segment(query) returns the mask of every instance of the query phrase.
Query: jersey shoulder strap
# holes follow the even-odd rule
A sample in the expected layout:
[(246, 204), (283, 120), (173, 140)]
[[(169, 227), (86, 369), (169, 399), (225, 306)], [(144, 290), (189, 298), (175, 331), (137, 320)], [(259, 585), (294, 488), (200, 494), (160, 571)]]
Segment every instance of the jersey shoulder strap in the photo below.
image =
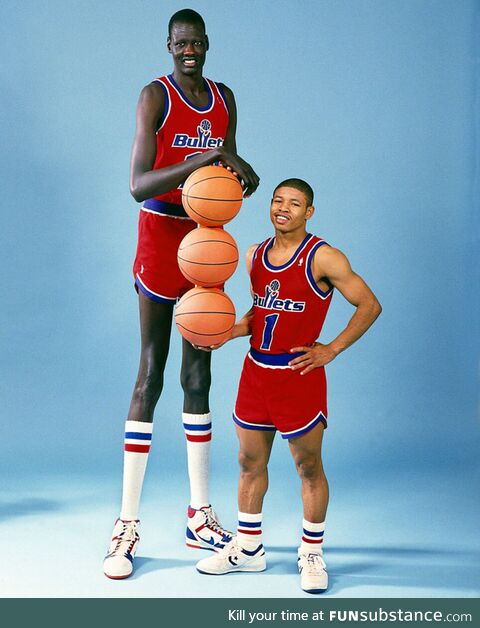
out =
[(251, 267), (253, 271), (254, 265), (258, 259), (260, 259), (263, 254), (264, 251), (266, 246), (272, 239), (273, 238), (268, 238), (265, 240), (257, 245), (252, 257), (252, 263)]

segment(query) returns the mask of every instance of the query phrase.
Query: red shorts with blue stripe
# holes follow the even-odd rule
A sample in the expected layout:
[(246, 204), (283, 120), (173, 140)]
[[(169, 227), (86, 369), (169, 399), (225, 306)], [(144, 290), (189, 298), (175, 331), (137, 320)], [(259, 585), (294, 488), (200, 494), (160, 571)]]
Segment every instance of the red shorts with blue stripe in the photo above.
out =
[(187, 233), (197, 227), (196, 223), (187, 217), (182, 207), (161, 202), (153, 199), (144, 202), (140, 212), (138, 227), (138, 244), (133, 269), (136, 289), (154, 301), (174, 304), (176, 300), (194, 286), (180, 272), (177, 261), (177, 253), (180, 243)]
[(264, 354), (252, 348), (245, 358), (233, 417), (236, 424), (245, 429), (272, 431), (278, 430), (285, 440), (303, 435), (320, 422), (327, 428), (327, 391), (325, 371), (323, 367), (314, 369), (305, 375), (300, 375), (300, 370), (292, 370), (287, 363), (294, 358), (296, 354)]

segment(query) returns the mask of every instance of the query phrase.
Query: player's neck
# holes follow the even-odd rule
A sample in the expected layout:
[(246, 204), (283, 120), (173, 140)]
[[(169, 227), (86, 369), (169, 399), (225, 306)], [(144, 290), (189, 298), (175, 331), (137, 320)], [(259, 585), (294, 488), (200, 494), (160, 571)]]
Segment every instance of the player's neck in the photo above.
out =
[(193, 94), (197, 94), (205, 90), (204, 80), (203, 75), (201, 71), (193, 75), (186, 75), (174, 69), (173, 76), (174, 80), (180, 87), (184, 92), (189, 92)]
[(275, 230), (275, 239), (274, 243), (273, 248), (280, 250), (286, 250), (298, 247), (307, 235), (307, 230), (303, 227), (304, 228), (293, 231), (285, 233)]

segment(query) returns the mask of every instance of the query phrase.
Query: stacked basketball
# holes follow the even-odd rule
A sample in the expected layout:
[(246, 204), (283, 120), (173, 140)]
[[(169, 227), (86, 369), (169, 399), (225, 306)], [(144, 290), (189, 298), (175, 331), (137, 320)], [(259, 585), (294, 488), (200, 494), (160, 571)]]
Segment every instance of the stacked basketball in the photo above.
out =
[(206, 166), (195, 171), (187, 178), (182, 191), (182, 203), (189, 217), (198, 223), (199, 227), (188, 233), (180, 244), (177, 257), (180, 270), (186, 278), (196, 286), (185, 294), (178, 302), (175, 313), (175, 321), (178, 329), (185, 339), (197, 346), (210, 346), (222, 343), (229, 338), (235, 322), (235, 310), (232, 301), (221, 289), (224, 283), (234, 272), (238, 263), (238, 250), (234, 239), (223, 229), (223, 225), (233, 219), (240, 209), (243, 199), (242, 188), (238, 178), (227, 169), (219, 166)]

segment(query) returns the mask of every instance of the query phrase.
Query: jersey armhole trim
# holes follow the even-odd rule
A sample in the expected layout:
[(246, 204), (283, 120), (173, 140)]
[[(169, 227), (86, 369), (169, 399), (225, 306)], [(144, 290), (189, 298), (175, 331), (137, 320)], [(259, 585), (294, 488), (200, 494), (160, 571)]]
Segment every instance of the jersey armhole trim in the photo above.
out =
[(226, 97), (225, 92), (221, 83), (219, 83), (212, 81), (216, 88), (219, 94), (222, 99), (226, 109), (230, 115), (230, 111), (227, 98)]
[(313, 258), (317, 250), (323, 245), (330, 246), (328, 243), (323, 240), (319, 240), (312, 248), (307, 257), (307, 261), (305, 267), (305, 272), (307, 280), (310, 286), (313, 290), (320, 298), (325, 299), (329, 297), (333, 293), (334, 287), (325, 292), (320, 289), (316, 283), (313, 274), (311, 266), (312, 266)]
[(156, 133), (157, 133), (161, 130), (170, 114), (171, 108), (171, 104), (170, 95), (167, 87), (162, 80), (157, 78), (152, 81), (152, 83), (157, 83), (162, 86), (165, 95), (164, 106), (162, 114), (161, 120), (159, 120), (159, 124)]
[(250, 273), (250, 275), (253, 269), (254, 263), (256, 259), (257, 253), (258, 252), (260, 248), (265, 242), (260, 242), (262, 243), (258, 244), (252, 256)]

